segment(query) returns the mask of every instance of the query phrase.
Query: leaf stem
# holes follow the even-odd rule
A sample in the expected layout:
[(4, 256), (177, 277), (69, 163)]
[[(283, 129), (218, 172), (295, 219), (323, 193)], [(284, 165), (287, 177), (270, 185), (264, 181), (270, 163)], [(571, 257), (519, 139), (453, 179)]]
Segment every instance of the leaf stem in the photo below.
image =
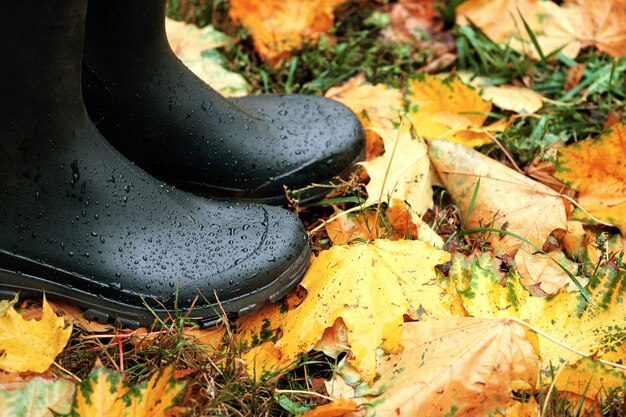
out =
[[(579, 351), (565, 343), (560, 341), (530, 324), (520, 319), (513, 317), (508, 317), (506, 318), (517, 323), (531, 330), (565, 349), (582, 357), (588, 357), (591, 356), (583, 352)], [(602, 364), (623, 370), (626, 370), (626, 366), (615, 363), (598, 358), (593, 358)]]

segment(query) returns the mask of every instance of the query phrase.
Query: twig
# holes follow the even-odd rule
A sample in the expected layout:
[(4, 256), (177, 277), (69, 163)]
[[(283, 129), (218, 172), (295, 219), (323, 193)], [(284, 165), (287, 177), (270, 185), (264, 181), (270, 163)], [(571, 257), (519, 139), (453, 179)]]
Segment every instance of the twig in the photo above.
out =
[(517, 171), (522, 174), (525, 175), (524, 171), (519, 167), (512, 156), (508, 151), (502, 144), (494, 135), (487, 131), (483, 132), (490, 137), (496, 144), (501, 150)]
[(320, 230), (324, 227), (329, 223), (341, 217), (350, 213), (362, 210), (362, 206), (360, 205), (351, 208), (335, 215), (326, 220), (322, 219), (322, 223), (307, 233), (312, 234)]
[(52, 363), (59, 369), (63, 372), (67, 374), (73, 378), (78, 382), (82, 382), (81, 378), (80, 378), (68, 370), (63, 367), (58, 363), (55, 361)]

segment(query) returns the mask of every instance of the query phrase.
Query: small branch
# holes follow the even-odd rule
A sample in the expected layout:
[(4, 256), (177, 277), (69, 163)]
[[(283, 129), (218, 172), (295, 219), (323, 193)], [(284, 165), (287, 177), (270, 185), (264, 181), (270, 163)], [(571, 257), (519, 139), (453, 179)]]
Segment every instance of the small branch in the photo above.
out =
[(67, 374), (80, 383), (82, 380), (77, 376), (68, 370), (63, 367), (58, 363), (55, 361), (52, 363), (59, 369), (63, 372)]

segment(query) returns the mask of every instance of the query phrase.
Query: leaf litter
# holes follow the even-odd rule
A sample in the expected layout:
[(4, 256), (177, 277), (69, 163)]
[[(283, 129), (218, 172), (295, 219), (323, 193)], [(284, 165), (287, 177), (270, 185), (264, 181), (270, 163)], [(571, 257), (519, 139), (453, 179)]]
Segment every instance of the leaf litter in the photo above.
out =
[[(328, 90), (326, 96), (350, 106), (367, 129), (367, 160), (361, 164), (364, 171), (361, 204), (351, 207), (335, 202), (333, 219), (321, 219), (329, 243), (316, 249), (312, 265), (297, 291), (286, 298), (232, 324), (209, 329), (184, 329), (181, 338), (218, 370), (230, 365), (223, 352), (236, 346), (238, 366), (257, 380), (274, 387), (282, 377), (301, 365), (303, 355), (321, 352), (337, 361), (336, 373), (322, 384), (328, 404), (300, 409), (307, 416), (464, 415), (535, 415), (540, 407), (533, 397), (522, 403), (513, 392), (539, 392), (549, 381), (538, 379), (538, 372), (558, 368), (553, 386), (591, 411), (604, 392), (623, 387), (626, 332), (624, 238), (622, 155), (624, 128), (619, 111), (596, 139), (585, 139), (553, 151), (551, 159), (536, 161), (542, 184), (482, 153), (494, 144), (505, 150), (509, 143), (498, 143), (516, 125), (547, 114), (550, 101), (533, 88), (526, 75), (513, 85), (488, 79), (465, 80), (454, 70), (447, 75), (404, 74), (399, 87), (370, 82), (363, 72)], [(33, 309), (16, 310), (11, 303), (0, 304), (2, 382), (0, 386), (0, 411), (26, 406), (36, 415), (182, 415), (187, 411), (177, 405), (185, 384), (177, 380), (195, 372), (179, 361), (178, 370), (163, 363), (140, 384), (128, 383), (124, 357), (111, 358), (117, 370), (96, 367), (79, 382), (76, 376), (51, 366), (72, 332), (70, 321), (83, 333), (101, 332), (100, 338), (111, 337), (122, 356), (125, 337), (137, 349), (149, 350), (159, 339), (160, 332), (146, 333), (139, 342), (111, 327), (88, 322), (74, 306), (54, 302), (59, 318), (45, 300), (32, 321)], [(456, 8), (457, 25), (478, 27), (491, 39), (540, 61), (573, 59), (592, 47), (618, 59), (626, 53), (623, 19), (624, 2), (501, 0), (490, 2), (468, 0)], [(231, 2), (230, 15), (250, 31), (259, 55), (274, 68), (284, 64), (302, 44), (328, 37), (335, 17), (333, 9), (344, 0), (268, 2), (241, 0)], [(216, 48), (231, 48), (233, 40), (210, 27), (204, 29), (169, 21), (167, 34), (174, 51), (202, 78), (229, 95), (248, 94), (246, 81), (225, 71)], [(394, 4), (385, 40), (426, 46), (443, 31), (443, 8), (425, 0), (405, 0)], [(575, 62), (567, 72), (567, 91), (584, 87), (585, 68)], [(439, 190), (445, 189), (451, 204), (444, 204)], [(453, 54), (446, 67), (457, 58), (448, 48), (442, 54)], [(401, 121), (405, 111), (413, 126)], [(25, 384), (10, 385), (26, 376)]]

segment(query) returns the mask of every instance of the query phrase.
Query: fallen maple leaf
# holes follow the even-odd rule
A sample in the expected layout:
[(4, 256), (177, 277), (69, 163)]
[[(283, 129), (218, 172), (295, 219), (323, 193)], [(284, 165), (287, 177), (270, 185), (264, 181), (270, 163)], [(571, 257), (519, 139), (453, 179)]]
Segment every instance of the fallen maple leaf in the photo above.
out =
[(114, 330), (116, 328), (111, 324), (103, 324), (93, 320), (89, 320), (84, 317), (84, 313), (77, 306), (66, 301), (58, 300), (48, 301), (48, 302), (52, 309), (58, 314), (62, 314), (68, 322), (88, 332), (94, 333), (109, 332)]
[[(576, 277), (578, 273), (578, 264), (569, 260), (562, 251), (547, 253), (531, 254), (523, 250), (519, 250), (515, 257), (516, 269), (521, 276), (521, 283), (529, 289), (532, 294), (539, 296), (550, 296), (555, 294), (562, 288), (567, 288), (568, 291), (576, 291), (578, 289), (569, 276), (559, 265), (566, 268), (572, 275)], [(578, 282), (584, 287), (589, 280), (582, 277), (577, 277)]]
[[(382, 220), (378, 218), (376, 211), (370, 210), (364, 210), (364, 211), (352, 213), (344, 213), (336, 211), (335, 219), (326, 223), (325, 228), (329, 238), (334, 245), (341, 245), (357, 239), (369, 240), (388, 237), (386, 228)], [(375, 222), (377, 223), (375, 229)]]
[(321, 253), (313, 261), (301, 284), (308, 292), (307, 296), (297, 308), (286, 313), (281, 336), (275, 346), (282, 351), (284, 358), (293, 358), (314, 348), (327, 328), (333, 326), (336, 320), (341, 317), (346, 326), (352, 355), (351, 364), (370, 380), (375, 376), (375, 350), (381, 346), (389, 352), (397, 351), (404, 315), (421, 319), (446, 317), (450, 315), (437, 301), (442, 290), (434, 283), (435, 275), (434, 267), (449, 260), (449, 254), (420, 241), (396, 241), (376, 240), (371, 243), (346, 246), (335, 246)]
[(398, 118), (398, 113), (405, 107), (405, 103), (402, 93), (399, 89), (382, 84), (372, 84), (367, 81), (364, 74), (360, 73), (338, 86), (332, 87), (325, 93), (325, 97), (330, 98), (343, 104), (350, 108), (357, 116), (366, 110), (368, 119), (365, 123), (366, 127), (391, 129), (394, 125), (393, 121)]
[(500, 269), (501, 262), (491, 253), (485, 253), (478, 255), (474, 254), (466, 257), (462, 254), (454, 254), (447, 279), (440, 276), (439, 284), (448, 290), (446, 296), (442, 298), (442, 302), (451, 312), (455, 316), (472, 316), (486, 318), (503, 318), (514, 315), (525, 301), (531, 295), (524, 289), (515, 271), (505, 275)]
[(77, 395), (72, 410), (72, 416), (79, 417), (169, 417), (177, 410), (173, 407), (175, 399), (184, 386), (184, 382), (177, 381), (173, 376), (174, 372), (174, 366), (168, 366), (152, 375), (148, 381), (136, 386), (129, 386), (123, 383), (124, 374), (101, 368), (95, 368), (86, 379), (78, 383)]
[(299, 48), (305, 40), (317, 40), (320, 35), (332, 28), (334, 19), (333, 11), (335, 7), (346, 2), (346, 0), (310, 0), (304, 2), (300, 0), (231, 0), (229, 15), (235, 21), (240, 21), (251, 33), (255, 48), (261, 57), (272, 65), (280, 64), (289, 54), (291, 50)]
[(436, 0), (399, 0), (399, 2), (392, 5), (390, 13), (391, 27), (393, 35), (391, 39), (398, 41), (409, 42), (416, 40), (421, 40), (425, 37), (430, 37), (434, 32), (438, 32), (443, 26), (441, 21), (439, 21), (439, 14)]
[(457, 77), (442, 80), (434, 76), (425, 75), (421, 78), (413, 79), (408, 81), (407, 99), (410, 105), (409, 116), (419, 136), (429, 139), (441, 138), (471, 146), (479, 146), (491, 142), (491, 138), (485, 131), (502, 131), (506, 126), (500, 124), (490, 127), (482, 127), (491, 109), (491, 102), (482, 99), (478, 92)]
[(504, 414), (498, 413), (495, 414), (494, 417), (536, 417), (540, 415), (541, 410), (534, 397), (532, 395), (524, 398), (523, 401), (511, 400), (510, 399), (509, 404)]
[(9, 372), (24, 372), (28, 371), (43, 372), (50, 367), (56, 357), (65, 347), (71, 334), (72, 324), (66, 324), (63, 317), (58, 317), (44, 298), (42, 306), (41, 320), (24, 320), (12, 307), (7, 310), (5, 315), (0, 318), (0, 362), (0, 369)]
[(126, 405), (122, 399), (129, 389), (123, 385), (124, 374), (113, 372), (101, 367), (97, 367), (91, 372), (88, 377), (79, 383), (72, 411), (74, 416), (95, 417), (124, 417)]
[(596, 139), (587, 139), (559, 149), (555, 177), (579, 191), (578, 201), (589, 213), (598, 218), (619, 227), (622, 233), (626, 233), (626, 165), (623, 160), (623, 156), (626, 152), (626, 125), (622, 123), (614, 123)]
[[(569, 402), (582, 404), (580, 410), (581, 415), (587, 415), (584, 411), (588, 411), (598, 404), (603, 402), (608, 394), (615, 392), (617, 390), (622, 390), (626, 383), (626, 376), (624, 371), (610, 367), (599, 362), (590, 357), (585, 357), (570, 365), (566, 365), (561, 372), (556, 375), (557, 379), (554, 385), (558, 392), (563, 393), (567, 393)], [(580, 403), (580, 397), (584, 397), (584, 403)]]
[(582, 46), (578, 37), (583, 23), (582, 16), (577, 7), (560, 7), (551, 1), (523, 0), (469, 0), (460, 5), (456, 11), (457, 23), (461, 25), (469, 25), (470, 21), (474, 23), (493, 41), (497, 43), (506, 43), (511, 47), (536, 59), (540, 58), (540, 54), (527, 31), (525, 23), (531, 31), (544, 57), (558, 50), (563, 54), (573, 59), (577, 56)]
[(582, 26), (586, 40), (600, 50), (615, 58), (618, 58), (626, 55), (626, 27), (623, 22), (626, 21), (626, 0), (597, 1), (591, 0), (574, 0), (582, 9), (583, 20), (586, 24)]
[(372, 159), (382, 154), (385, 150), (380, 135), (369, 128), (377, 128), (392, 129), (400, 111), (406, 106), (401, 90), (382, 84), (373, 85), (367, 82), (363, 73), (355, 76), (338, 86), (332, 87), (325, 93), (325, 97), (338, 101), (350, 108), (359, 118), (365, 128), (366, 138), (366, 160)]
[(317, 407), (300, 415), (300, 417), (343, 417), (346, 413), (356, 411), (358, 406), (354, 401), (344, 398), (340, 398), (337, 400)]
[(495, 105), (504, 110), (508, 110), (523, 114), (533, 114), (542, 108), (544, 99), (542, 95), (528, 88), (509, 86), (486, 86), (481, 88), (481, 95), (484, 99), (489, 100)]
[[(566, 229), (566, 217), (565, 206), (559, 194), (546, 186), (534, 181), (523, 175), (480, 153), (462, 145), (442, 140), (433, 140), (430, 144), (429, 154), (442, 182), (461, 211), (465, 228), (489, 228), (497, 230), (489, 234), (488, 239), (497, 251), (514, 255), (520, 247), (531, 253), (542, 247), (550, 232), (557, 228)], [(504, 230), (529, 241), (532, 246), (517, 238), (497, 231)], [(475, 190), (476, 196), (471, 213), (470, 208)]]
[[(486, 268), (490, 263), (489, 259), (465, 259), (461, 254), (453, 258), (448, 280), (440, 280), (440, 285), (448, 289), (448, 294), (443, 298), (453, 313), (487, 318), (509, 316), (520, 318), (557, 340), (579, 351), (584, 355), (595, 355), (609, 361), (620, 361), (626, 354), (626, 346), (622, 342), (626, 336), (623, 324), (626, 320), (626, 308), (623, 301), (626, 296), (626, 272), (612, 263), (599, 267), (585, 289), (592, 302), (588, 302), (580, 292), (570, 292), (562, 291), (550, 298), (534, 297), (519, 283), (519, 279), (514, 272), (507, 274), (503, 282), (503, 273), (492, 267)], [(580, 355), (554, 342), (540, 337), (538, 341), (542, 369), (549, 369), (560, 364), (578, 359)]]
[(67, 415), (70, 411), (75, 388), (74, 384), (70, 381), (63, 379), (52, 380), (36, 377), (31, 380), (24, 386), (20, 388), (12, 390), (7, 390), (0, 387), (0, 415), (8, 417), (52, 417), (60, 415)]
[(370, 180), (366, 187), (368, 197), (365, 206), (377, 204), (382, 195), (383, 201), (390, 201), (394, 198), (405, 201), (420, 216), (433, 206), (433, 198), (431, 168), (430, 161), (428, 157), (428, 148), (424, 140), (417, 136), (411, 126), (404, 127), (399, 129), (389, 130), (377, 130), (383, 139), (386, 151), (382, 156), (373, 160), (359, 163), (367, 169)]
[(524, 30), (524, 24), (519, 15), (524, 16), (524, 19), (531, 29), (536, 30), (540, 27), (540, 15), (543, 11), (538, 0), (468, 0), (460, 4), (456, 9), (456, 18), (457, 24), (468, 26), (470, 21), (483, 31), (492, 41), (499, 43), (504, 41), (513, 33), (519, 30)]
[(538, 375), (537, 354), (527, 338), (526, 330), (517, 323), (504, 319), (453, 318), (444, 320), (404, 323), (401, 342), (404, 349), (401, 353), (382, 359), (377, 370), (381, 376), (372, 386), (357, 390), (357, 396), (364, 396), (366, 415), (380, 417), (405, 415), (452, 416), (466, 416), (487, 415), (505, 407), (509, 400), (512, 380), (522, 380), (533, 385)]

